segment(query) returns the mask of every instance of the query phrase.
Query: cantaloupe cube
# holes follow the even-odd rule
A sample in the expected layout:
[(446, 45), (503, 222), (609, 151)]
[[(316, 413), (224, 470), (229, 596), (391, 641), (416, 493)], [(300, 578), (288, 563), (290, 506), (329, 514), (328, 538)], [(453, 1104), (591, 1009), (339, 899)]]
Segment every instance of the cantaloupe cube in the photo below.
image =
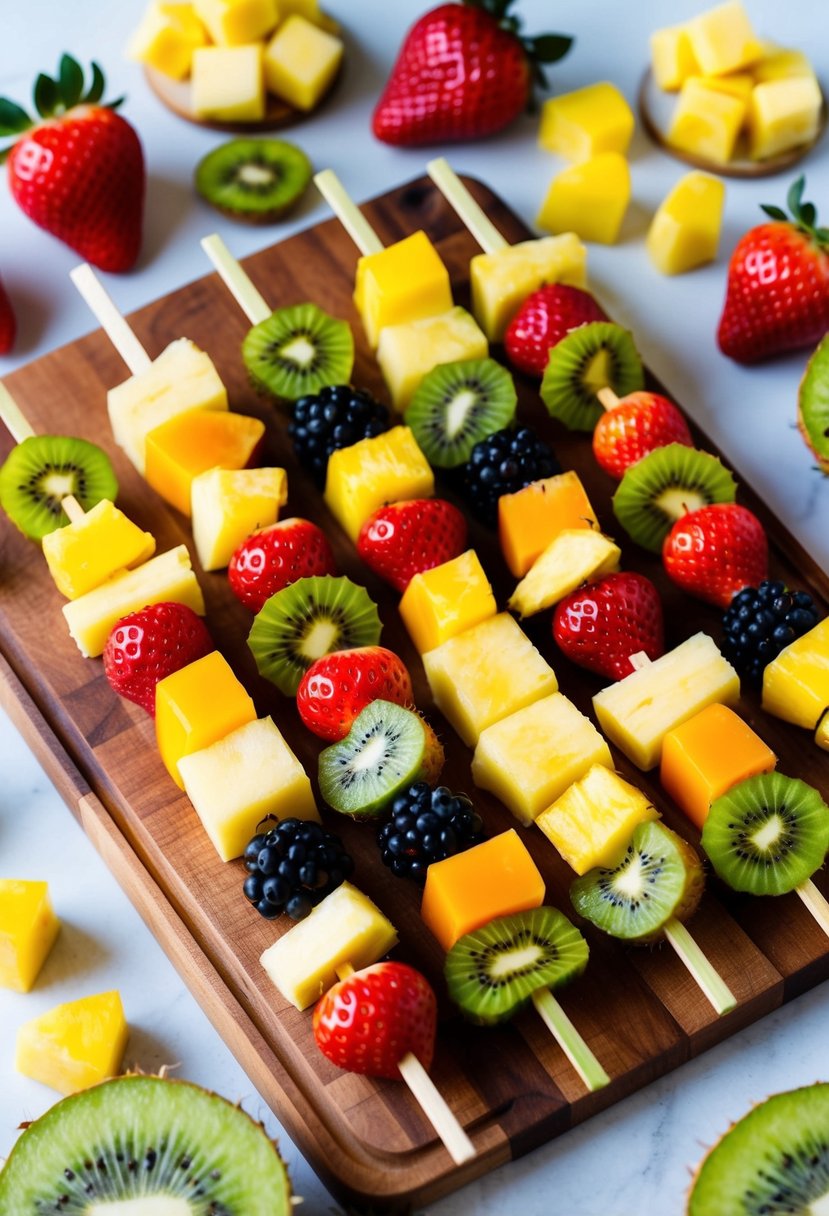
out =
[(593, 766), (536, 819), (536, 824), (553, 844), (567, 863), (580, 875), (597, 866), (612, 867), (620, 860), (636, 827), (641, 823), (657, 819), (658, 812), (641, 790), (627, 782), (605, 765), (599, 764)]
[(621, 550), (611, 539), (600, 532), (578, 527), (559, 531), (516, 587), (507, 605), (521, 616), (529, 616), (551, 607), (585, 581), (619, 569)]
[(571, 161), (585, 161), (603, 152), (626, 153), (635, 127), (634, 115), (627, 101), (616, 86), (608, 82), (600, 82), (547, 100), (542, 108), (539, 136), (539, 143), (542, 148), (554, 152)]
[(488, 340), (469, 312), (460, 307), (453, 307), (449, 312), (385, 327), (380, 332), (376, 356), (395, 408), (400, 412), (404, 411), (423, 377), (438, 364), (464, 360), (481, 359), (488, 355)]
[(59, 932), (59, 922), (52, 908), (47, 882), (1, 878), (0, 883), (0, 986), (19, 992), (29, 992)]
[(630, 171), (625, 156), (615, 152), (602, 152), (589, 159), (568, 167), (554, 177), (549, 187), (536, 220), (538, 226), (553, 233), (574, 232), (581, 240), (607, 244), (616, 243), (629, 202), (631, 191)]
[(773, 46), (766, 48), (762, 58), (754, 63), (751, 70), (755, 83), (761, 83), (774, 80), (797, 77), (805, 77), (816, 79), (814, 68), (808, 56), (802, 51)]
[(207, 43), (207, 34), (191, 3), (168, 3), (163, 0), (151, 0), (138, 27), (130, 39), (127, 50), (128, 57), (143, 63), (176, 80), (184, 79), (190, 74), (193, 50)]
[(788, 646), (763, 670), (762, 706), (765, 710), (784, 720), (813, 731), (829, 705), (829, 617), (826, 617), (804, 635)]
[(664, 274), (669, 275), (683, 273), (716, 258), (720, 234), (725, 192), (725, 186), (721, 179), (699, 171), (692, 171), (679, 180), (660, 205), (651, 222), (646, 241), (647, 252), (655, 266)]
[(87, 1088), (117, 1074), (120, 1068), (128, 1036), (128, 1029), (119, 992), (113, 990), (60, 1005), (21, 1026), (17, 1036), (15, 1066), (22, 1074), (49, 1086), (65, 1095)]
[(473, 313), (490, 342), (501, 342), (509, 322), (526, 297), (546, 283), (558, 282), (584, 288), (586, 284), (586, 248), (573, 232), (516, 243), (490, 254), (479, 254), (472, 258), (470, 264), (470, 282)]
[(235, 470), (211, 469), (194, 477), (191, 487), (191, 506), (193, 537), (200, 564), (206, 572), (227, 566), (236, 548), (253, 532), (276, 522), (281, 508), (287, 500), (287, 476), (283, 468), (257, 468)]
[(377, 346), (381, 330), (388, 326), (447, 313), (453, 306), (448, 272), (434, 246), (423, 231), (416, 232), (376, 253), (363, 256), (358, 260), (355, 279), (354, 302), (360, 314), (368, 341), (373, 349)]
[(227, 46), (210, 46), (196, 49), (193, 54), (191, 89), (191, 108), (196, 118), (226, 122), (248, 122), (261, 120), (266, 112), (263, 48), (261, 43)]
[(337, 36), (324, 30), (299, 14), (292, 14), (280, 24), (264, 51), (264, 70), (267, 89), (303, 112), (313, 109), (330, 86), (340, 66), (344, 51), (344, 43)]
[(614, 765), (607, 744), (591, 721), (563, 694), (556, 692), (514, 713), (489, 727), (481, 733), (472, 762), (472, 776), (477, 785), (494, 793), (523, 824), (530, 824), (574, 781), (579, 779), (593, 764)]
[(680, 92), (667, 135), (667, 142), (676, 149), (713, 162), (725, 164), (733, 155), (738, 135), (747, 115), (747, 105), (745, 101), (712, 87), (697, 77), (686, 81)]
[(384, 504), (410, 499), (430, 497), (434, 490), (434, 476), (410, 429), (404, 426), (398, 426), (388, 431), (334, 452), (328, 462), (324, 497), (327, 505), (351, 539), (355, 543), (364, 522)]
[(693, 53), (686, 26), (682, 24), (655, 30), (650, 37), (651, 59), (652, 72), (657, 87), (667, 91), (674, 91), (680, 88), (688, 76), (699, 72), (699, 66)]
[(705, 75), (720, 75), (738, 70), (752, 64), (762, 57), (763, 45), (756, 35), (741, 0), (727, 0), (727, 2), (701, 13), (689, 21), (686, 27), (694, 56)]
[(459, 938), (494, 919), (538, 907), (544, 902), (545, 884), (526, 847), (512, 828), (482, 843), (428, 867), (421, 908), (421, 918), (447, 952)]
[(414, 575), (407, 586), (399, 605), (400, 616), (420, 654), (433, 650), (449, 639), (495, 615), (497, 608), (491, 586), (475, 551), (471, 549), (451, 560)]
[(81, 517), (43, 537), (42, 543), (43, 553), (53, 579), (59, 591), (69, 599), (75, 599), (98, 586), (124, 568), (137, 566), (151, 557), (155, 550), (155, 538), (142, 530), (108, 500), (102, 500)]
[(264, 436), (265, 426), (260, 419), (226, 411), (191, 411), (171, 419), (148, 433), (145, 440), (145, 478), (150, 486), (185, 516), (191, 515), (191, 487), (195, 476), (213, 468), (242, 469), (252, 462)]
[(749, 135), (749, 151), (752, 158), (758, 160), (766, 159), (813, 140), (818, 135), (823, 100), (820, 88), (815, 78), (805, 75), (767, 81), (756, 85), (751, 95), (748, 119)]
[(222, 47), (233, 47), (265, 38), (275, 26), (280, 15), (277, 0), (192, 0), (196, 14), (207, 29), (213, 42)]
[(569, 470), (552, 477), (533, 482), (515, 493), (501, 496), (498, 502), (500, 545), (507, 565), (514, 576), (521, 578), (559, 533), (566, 529), (597, 529), (596, 515), (577, 473)]

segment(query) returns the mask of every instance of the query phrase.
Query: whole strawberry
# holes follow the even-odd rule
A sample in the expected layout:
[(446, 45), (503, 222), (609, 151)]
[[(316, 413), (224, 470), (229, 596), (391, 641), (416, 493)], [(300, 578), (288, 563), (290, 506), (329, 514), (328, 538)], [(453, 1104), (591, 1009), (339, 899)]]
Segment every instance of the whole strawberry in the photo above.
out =
[(299, 685), (296, 696), (297, 709), (305, 726), (321, 738), (333, 741), (342, 739), (347, 735), (355, 718), (366, 705), (377, 699), (388, 700), (405, 707), (413, 705), (413, 693), (410, 675), (402, 660), (390, 650), (380, 646), (369, 646), (336, 651), (321, 657), (308, 668)]
[(466, 0), (462, 3), (445, 3), (426, 13), (409, 30), (372, 118), (375, 137), (389, 144), (408, 146), (478, 138), (493, 134), (511, 123), (530, 103), (534, 83), (547, 84), (541, 64), (556, 62), (568, 52), (573, 39), (555, 34), (522, 39), (519, 19), (509, 12), (513, 0)]
[(620, 572), (607, 575), (579, 589), (558, 602), (553, 619), (553, 637), (564, 654), (578, 665), (614, 680), (622, 679), (633, 671), (629, 656), (643, 650), (652, 661), (664, 653), (663, 613), (659, 594), (653, 583), (643, 575), (631, 572)]
[(174, 602), (162, 602), (129, 614), (118, 621), (110, 632), (103, 654), (104, 673), (115, 692), (139, 705), (154, 717), (156, 684), (169, 675), (213, 651), (215, 646), (203, 621), (187, 606)]
[(620, 399), (618, 404), (609, 409), (599, 418), (593, 433), (593, 450), (596, 461), (612, 477), (621, 479), (628, 467), (656, 448), (672, 443), (693, 446), (693, 440), (683, 415), (675, 405), (662, 395), (645, 391), (636, 391)]
[(691, 595), (724, 609), (728, 607), (735, 593), (747, 585), (756, 586), (768, 577), (768, 549), (766, 535), (762, 524), (749, 509), (734, 503), (720, 503), (706, 506), (683, 516), (674, 524), (663, 543), (663, 563), (670, 578)]
[(1, 281), (0, 283), (0, 355), (6, 354), (12, 349), (17, 332), (16, 317), (10, 299)]
[(321, 529), (311, 522), (300, 518), (289, 518), (255, 532), (238, 547), (231, 558), (228, 569), (228, 577), (231, 589), (240, 601), (254, 613), (258, 613), (267, 599), (278, 591), (303, 577), (336, 574), (334, 558), (329, 542)]
[(610, 320), (591, 295), (579, 288), (562, 284), (546, 284), (528, 296), (516, 313), (506, 330), (504, 341), (507, 357), (516, 369), (534, 377), (541, 377), (546, 369), (550, 348), (556, 345), (567, 333), (585, 323)]
[(384, 506), (368, 519), (362, 528), (357, 541), (357, 551), (368, 567), (402, 593), (413, 576), (459, 556), (466, 549), (467, 527), (463, 514), (450, 503), (441, 498), (411, 500)]
[(84, 72), (72, 57), (63, 55), (56, 81), (41, 73), (34, 87), (34, 105), (42, 122), (35, 123), (23, 109), (7, 99), (0, 100), (0, 135), (19, 136), (8, 151), (8, 180), (13, 197), (29, 218), (102, 270), (119, 272), (129, 270), (137, 259), (141, 242), (146, 170), (140, 141), (131, 125), (114, 112), (120, 101), (100, 105), (105, 80), (98, 65), (93, 63), (90, 87), (84, 92)]
[(426, 978), (412, 967), (396, 961), (379, 962), (356, 972), (336, 984), (325, 993), (315, 1007), (313, 1017), (313, 1034), (322, 1053), (338, 1067), (351, 1072), (400, 1080), (398, 1063), (410, 1051), (428, 1071), (433, 1058), (437, 1016), (436, 996)]
[(726, 299), (717, 334), (718, 345), (724, 354), (741, 363), (753, 363), (787, 351), (815, 345), (829, 330), (829, 229), (816, 227), (816, 210), (813, 204), (802, 201), (805, 179), (802, 175), (790, 188), (786, 199), (792, 219), (779, 207), (763, 206), (763, 210), (774, 222), (760, 225), (747, 232), (737, 244), (729, 264)]

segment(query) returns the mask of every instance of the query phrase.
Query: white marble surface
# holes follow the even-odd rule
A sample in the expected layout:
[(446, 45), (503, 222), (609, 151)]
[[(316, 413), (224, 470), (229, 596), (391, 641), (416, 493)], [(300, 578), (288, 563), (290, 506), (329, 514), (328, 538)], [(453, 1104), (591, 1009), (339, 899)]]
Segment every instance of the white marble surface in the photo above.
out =
[[(54, 1098), (51, 1092), (13, 1072), (10, 1043), (20, 1022), (62, 1000), (114, 986), (121, 988), (133, 1027), (128, 1058), (148, 1070), (178, 1060), (181, 1074), (217, 1089), (279, 1128), (73, 820), (12, 726), (0, 714), (0, 874), (48, 878), (65, 929), (33, 993), (0, 996), (0, 1157), (12, 1146), (17, 1124), (44, 1111)], [(713, 336), (723, 299), (726, 256), (741, 232), (759, 219), (758, 203), (782, 200), (789, 176), (757, 182), (728, 182), (722, 254), (716, 264), (682, 279), (663, 279), (649, 266), (642, 243), (648, 213), (683, 170), (637, 133), (631, 153), (635, 202), (616, 248), (591, 247), (590, 274), (595, 290), (614, 316), (631, 325), (646, 361), (720, 445), (818, 561), (829, 567), (829, 480), (821, 478), (794, 428), (795, 395), (805, 353), (751, 370), (732, 364), (716, 351)], [(829, 1067), (825, 1036), (829, 991), (818, 989), (571, 1133), (429, 1209), (436, 1216), (560, 1213), (565, 1216), (672, 1216), (681, 1212), (690, 1169), (708, 1143), (752, 1103), (772, 1091), (826, 1078)], [(326, 216), (324, 203), (310, 195), (295, 218), (271, 234), (219, 221), (191, 195), (190, 168), (218, 138), (169, 116), (148, 92), (137, 67), (122, 60), (122, 49), (142, 7), (141, 0), (110, 4), (100, 0), (5, 0), (0, 45), (0, 93), (24, 101), (37, 70), (53, 71), (63, 49), (101, 62), (144, 141), (150, 174), (145, 248), (135, 272), (108, 280), (112, 294), (127, 312), (207, 272), (197, 238), (217, 228), (240, 255)], [(331, 0), (330, 9), (348, 25), (349, 67), (336, 103), (293, 132), (319, 168), (331, 164), (359, 200), (421, 173), (429, 152), (387, 149), (369, 135), (369, 112), (403, 32), (426, 1)], [(607, 0), (524, 0), (528, 29), (555, 28), (576, 34), (576, 47), (552, 75), (559, 91), (610, 78), (632, 99), (645, 61), (648, 31), (703, 9), (695, 0), (641, 0), (634, 6)], [(66, 275), (78, 258), (25, 220), (2, 187), (0, 194), (0, 271), (18, 306), (21, 333), (15, 356), (0, 360), (0, 376), (93, 328)], [(494, 140), (447, 149), (455, 167), (484, 179), (530, 223), (557, 162), (535, 148), (535, 121), (527, 118)], [(824, 0), (797, 0), (783, 11), (773, 0), (746, 0), (756, 25), (764, 34), (810, 50), (825, 81), (829, 76), (829, 33)], [(281, 1135), (305, 1213), (329, 1213), (335, 1205), (300, 1156)], [(806, 163), (808, 192), (829, 219), (829, 147), (825, 138)]]

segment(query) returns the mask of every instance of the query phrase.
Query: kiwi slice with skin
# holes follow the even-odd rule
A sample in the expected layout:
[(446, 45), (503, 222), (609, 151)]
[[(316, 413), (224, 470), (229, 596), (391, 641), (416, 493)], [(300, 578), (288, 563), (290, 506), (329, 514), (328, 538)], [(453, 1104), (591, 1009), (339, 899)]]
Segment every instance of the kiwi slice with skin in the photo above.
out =
[(376, 605), (365, 589), (344, 576), (305, 576), (277, 592), (267, 600), (255, 618), (247, 640), (260, 673), (287, 695), (294, 696), (304, 673), (315, 660), (333, 651), (375, 645), (379, 642), (382, 627)]
[(609, 387), (620, 397), (644, 388), (644, 370), (630, 332), (611, 322), (591, 322), (574, 328), (551, 349), (541, 385), (540, 394), (549, 413), (571, 430), (591, 431), (605, 410), (595, 396), (601, 388)]
[(645, 943), (658, 939), (670, 919), (684, 920), (692, 915), (701, 897), (704, 885), (704, 875), (699, 857), (689, 844), (659, 821), (651, 821), (637, 825), (622, 860), (613, 868), (597, 867), (575, 881), (570, 888), (571, 902), (578, 913), (613, 937), (633, 942)]
[(823, 863), (829, 844), (829, 809), (817, 790), (799, 779), (774, 772), (751, 777), (739, 783), (713, 802), (703, 828), (702, 846), (718, 876), (733, 889), (757, 895), (779, 895), (793, 890), (808, 879)]
[(46, 435), (27, 438), (13, 448), (0, 470), (0, 505), (22, 533), (34, 541), (66, 525), (70, 522), (62, 507), (62, 500), (69, 495), (73, 495), (86, 512), (103, 499), (115, 500), (118, 490), (118, 485), (109, 456), (97, 445), (76, 437)]
[(287, 1216), (292, 1211), (291, 1190), (284, 1164), (263, 1129), (238, 1106), (192, 1084), (154, 1076), (130, 1075), (101, 1083), (61, 1100), (22, 1133), (0, 1175), (0, 1210), (7, 1213), (62, 1212), (74, 1216), (93, 1211), (179, 1212), (202, 1216)]
[(704, 1159), (695, 1179), (688, 1199), (687, 1216), (814, 1216), (829, 1209), (829, 1083), (816, 1084), (774, 1095), (758, 1105), (730, 1128)]
[(822, 472), (829, 474), (829, 333), (820, 342), (809, 360), (799, 388), (797, 417), (798, 427), (807, 445), (815, 455)]
[(496, 919), (460, 938), (446, 955), (444, 970), (449, 996), (470, 1020), (481, 1025), (493, 1025), (509, 1019), (541, 988), (556, 989), (584, 972), (588, 957), (588, 945), (579, 930), (558, 909), (543, 906), (532, 910)]
[(307, 394), (317, 393), (322, 387), (347, 383), (351, 375), (354, 359), (354, 344), (352, 332), (347, 322), (331, 316), (312, 303), (308, 302), (276, 310), (270, 317), (250, 329), (243, 342), (242, 353), (247, 370), (256, 387), (282, 400), (294, 401)]
[(194, 177), (196, 191), (207, 203), (223, 214), (248, 223), (263, 224), (275, 221), (290, 211), (303, 195), (311, 180), (312, 164), (302, 149), (289, 142), (272, 138), (236, 138), (224, 142), (203, 157), (196, 166)]
[(416, 712), (387, 701), (378, 699), (370, 703), (357, 715), (346, 737), (320, 752), (318, 777), (322, 798), (335, 810), (359, 819), (376, 817), (400, 791), (422, 779), (427, 755), (427, 733), (424, 723)]
[(627, 469), (612, 499), (614, 514), (631, 539), (648, 550), (660, 553), (665, 538), (675, 522), (687, 513), (715, 503), (734, 502), (736, 497), (736, 481), (718, 458), (709, 453), (678, 443), (672, 443), (650, 452)]
[(412, 430), (419, 446), (431, 465), (441, 468), (450, 468), (467, 462), (476, 443), (510, 424), (516, 412), (517, 396), (512, 377), (508, 371), (491, 358), (440, 363), (423, 378), (404, 414), (404, 421)]

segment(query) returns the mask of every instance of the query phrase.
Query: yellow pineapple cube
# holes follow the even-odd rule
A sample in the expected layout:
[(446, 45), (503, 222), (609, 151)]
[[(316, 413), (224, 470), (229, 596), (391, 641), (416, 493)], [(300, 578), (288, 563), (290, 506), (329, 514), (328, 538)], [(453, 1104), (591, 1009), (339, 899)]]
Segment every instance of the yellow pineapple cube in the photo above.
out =
[(621, 550), (612, 540), (600, 532), (587, 528), (568, 528), (559, 532), (536, 560), (516, 587), (507, 605), (522, 617), (534, 614), (552, 606), (585, 581), (619, 569)]
[(625, 156), (615, 152), (603, 152), (590, 159), (568, 167), (553, 178), (536, 220), (538, 226), (553, 233), (574, 232), (581, 240), (607, 244), (616, 243), (629, 202), (631, 191), (630, 171)]
[(226, 567), (237, 547), (253, 532), (276, 522), (280, 509), (287, 500), (287, 476), (283, 468), (266, 468), (227, 470), (216, 468), (194, 477), (191, 488), (191, 505), (193, 537), (200, 564), (206, 572)]
[(657, 819), (658, 812), (641, 790), (622, 779), (615, 771), (603, 765), (594, 765), (535, 820), (536, 824), (576, 873), (580, 875), (597, 866), (612, 868), (621, 859), (635, 829), (641, 823)]
[(762, 57), (763, 45), (754, 32), (749, 18), (740, 0), (728, 0), (715, 8), (707, 10), (690, 20), (686, 27), (694, 56), (699, 64), (703, 74), (711, 76), (732, 72), (752, 64)]
[(689, 75), (699, 73), (699, 66), (693, 53), (686, 25), (677, 25), (656, 30), (650, 37), (651, 63), (655, 83), (661, 90), (674, 91), (680, 88)]
[(278, 0), (193, 0), (193, 6), (198, 17), (207, 29), (212, 41), (222, 47), (234, 47), (242, 44), (253, 43), (266, 37), (276, 25), (280, 14)]
[(803, 75), (770, 80), (756, 85), (752, 91), (748, 118), (750, 155), (753, 159), (763, 160), (813, 140), (818, 135), (823, 99), (819, 85), (813, 76)]
[(755, 83), (759, 84), (769, 81), (788, 78), (805, 77), (816, 80), (814, 68), (808, 56), (801, 51), (773, 46), (766, 49), (764, 56), (753, 65), (752, 72)]
[(399, 605), (400, 616), (419, 652), (423, 654), (497, 613), (496, 604), (492, 589), (475, 551), (470, 549), (452, 560), (414, 575), (407, 586)]
[(745, 100), (723, 92), (697, 77), (686, 81), (681, 90), (667, 135), (667, 142), (676, 149), (713, 162), (725, 164), (733, 155), (738, 135), (748, 114)]
[(65, 1095), (87, 1088), (117, 1074), (120, 1068), (128, 1036), (128, 1029), (119, 992), (113, 990), (60, 1005), (21, 1026), (17, 1036), (15, 1066), (20, 1073), (51, 1087)]
[(737, 98), (748, 104), (755, 82), (751, 71), (731, 73), (720, 77), (695, 74), (690, 75), (687, 80), (700, 82), (704, 86)]
[(612, 757), (607, 744), (591, 721), (563, 694), (556, 692), (519, 710), (488, 727), (480, 735), (472, 761), (472, 777), (477, 786), (493, 792), (522, 823), (528, 825), (594, 764), (613, 767)]
[(197, 118), (222, 122), (245, 122), (258, 121), (264, 118), (266, 105), (263, 50), (261, 43), (226, 46), (210, 46), (196, 49), (193, 54), (191, 90), (191, 109)]
[(123, 568), (139, 565), (151, 557), (155, 550), (155, 540), (151, 534), (143, 531), (108, 500), (102, 500), (80, 518), (44, 536), (42, 546), (45, 559), (58, 590), (69, 599), (75, 599), (98, 586)]
[(385, 327), (380, 331), (376, 356), (391, 396), (393, 406), (401, 413), (405, 410), (422, 378), (438, 364), (466, 360), (481, 359), (488, 355), (488, 340), (469, 312), (457, 306), (445, 313)]
[(547, 100), (542, 108), (538, 145), (571, 161), (584, 161), (604, 152), (626, 153), (634, 130), (635, 122), (633, 113), (625, 98), (616, 86), (608, 82), (600, 82)]
[(490, 342), (501, 342), (509, 322), (526, 297), (544, 284), (556, 282), (584, 288), (586, 284), (586, 248), (573, 232), (516, 243), (490, 254), (475, 255), (470, 261), (470, 282), (473, 313)]
[(327, 505), (351, 539), (355, 542), (362, 526), (381, 506), (394, 502), (416, 498), (430, 497), (435, 489), (433, 474), (409, 427), (399, 426), (377, 436), (367, 438), (333, 453), (328, 462), (324, 497)]
[(763, 671), (762, 705), (764, 709), (782, 719), (813, 731), (829, 705), (829, 616), (785, 648)]
[(822, 749), (829, 751), (829, 710), (823, 716), (816, 731), (815, 740), (816, 745)]
[(467, 745), (474, 746), (484, 729), (526, 705), (557, 691), (558, 685), (555, 673), (511, 615), (502, 613), (490, 617), (423, 654), (423, 664), (435, 704)]
[(300, 14), (293, 13), (280, 24), (264, 51), (264, 70), (267, 89), (303, 112), (313, 109), (330, 86), (340, 66), (344, 51), (344, 43), (337, 36), (324, 30)]
[(176, 80), (185, 79), (191, 71), (192, 55), (195, 49), (207, 43), (207, 34), (191, 3), (168, 3), (163, 0), (151, 0), (138, 27), (130, 39), (127, 50), (128, 57), (143, 63)]
[(1, 878), (0, 883), (0, 986), (19, 992), (27, 992), (31, 989), (59, 931), (59, 922), (52, 907), (46, 882)]
[(449, 274), (434, 246), (423, 231), (416, 232), (376, 253), (363, 256), (358, 260), (355, 281), (354, 302), (360, 314), (367, 338), (373, 349), (377, 346), (382, 329), (388, 326), (447, 313), (453, 306)]
[(717, 254), (725, 192), (725, 186), (721, 179), (699, 171), (693, 171), (679, 180), (660, 205), (653, 217), (646, 240), (646, 246), (652, 262), (663, 274), (670, 275), (682, 273), (713, 260)]

